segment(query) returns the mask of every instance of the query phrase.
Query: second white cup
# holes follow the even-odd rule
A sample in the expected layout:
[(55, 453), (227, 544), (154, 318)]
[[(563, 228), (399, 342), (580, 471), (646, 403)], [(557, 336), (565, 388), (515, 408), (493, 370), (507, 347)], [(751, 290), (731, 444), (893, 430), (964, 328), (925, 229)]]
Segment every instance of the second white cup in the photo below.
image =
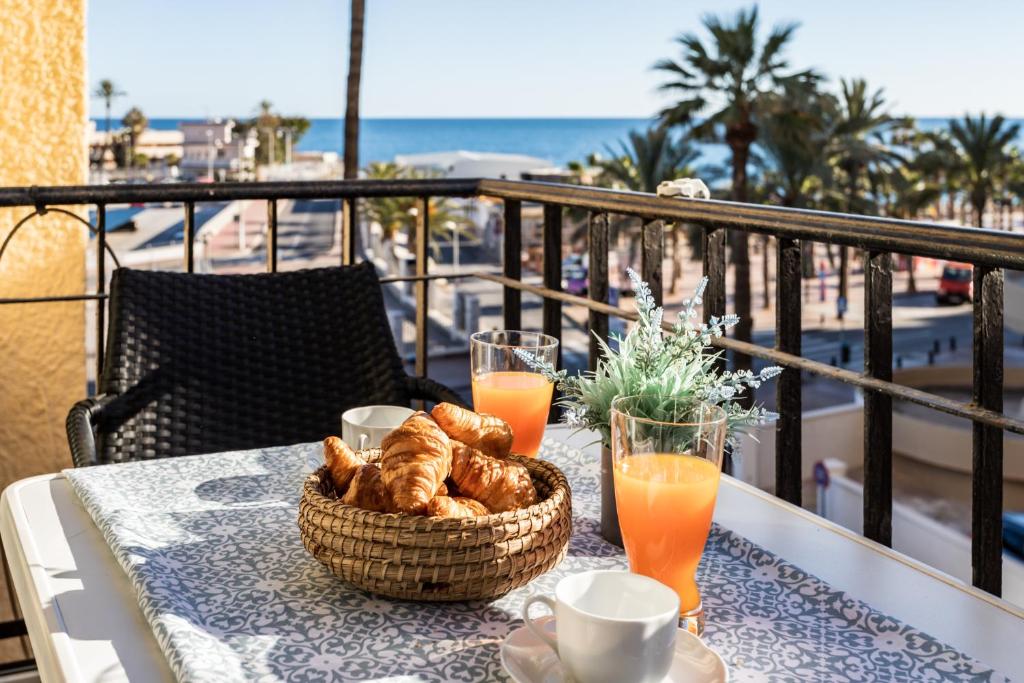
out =
[[(663, 680), (670, 670), (674, 656), (680, 605), (678, 596), (674, 590), (649, 577), (622, 571), (590, 571), (563, 578), (556, 586), (554, 599), (540, 595), (530, 596), (523, 604), (522, 617), (532, 632), (556, 651), (565, 670), (579, 683), (654, 683)], [(538, 602), (544, 603), (555, 615), (556, 639), (529, 617), (529, 607)]]
[(406, 407), (385, 405), (374, 405), (350, 409), (344, 412), (341, 417), (342, 427), (342, 439), (353, 449), (360, 450), (371, 448), (379, 448), (382, 440), (385, 436), (404, 422), (414, 411)]

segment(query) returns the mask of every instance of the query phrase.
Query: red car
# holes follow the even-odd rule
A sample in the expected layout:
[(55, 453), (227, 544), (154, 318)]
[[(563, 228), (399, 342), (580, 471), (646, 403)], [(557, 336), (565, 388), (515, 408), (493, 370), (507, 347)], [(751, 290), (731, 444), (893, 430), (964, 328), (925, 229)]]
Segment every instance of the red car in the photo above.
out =
[(971, 301), (972, 293), (972, 268), (971, 264), (953, 263), (947, 263), (943, 269), (936, 294), (938, 304), (956, 304)]

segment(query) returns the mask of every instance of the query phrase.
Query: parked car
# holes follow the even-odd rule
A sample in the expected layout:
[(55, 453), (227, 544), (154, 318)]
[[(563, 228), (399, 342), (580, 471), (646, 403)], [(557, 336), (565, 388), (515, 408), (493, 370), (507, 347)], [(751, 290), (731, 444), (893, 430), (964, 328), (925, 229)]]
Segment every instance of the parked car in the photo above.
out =
[(938, 304), (957, 304), (972, 300), (972, 268), (971, 264), (953, 263), (947, 263), (943, 269), (936, 294)]
[(582, 254), (571, 254), (562, 261), (562, 289), (567, 293), (579, 296), (586, 296), (588, 291), (588, 270), (586, 262)]

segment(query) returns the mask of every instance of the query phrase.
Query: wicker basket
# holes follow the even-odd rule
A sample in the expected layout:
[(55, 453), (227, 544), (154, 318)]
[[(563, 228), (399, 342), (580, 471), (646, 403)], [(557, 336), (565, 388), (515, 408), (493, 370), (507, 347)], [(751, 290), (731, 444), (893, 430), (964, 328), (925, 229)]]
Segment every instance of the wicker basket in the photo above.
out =
[[(515, 456), (509, 456), (528, 468), (541, 502), (524, 509), (466, 519), (452, 519), (371, 512), (341, 503), (324, 466), (306, 478), (297, 521), (305, 548), (337, 576), (369, 592), (396, 598), (426, 601), (453, 601), (497, 598), (526, 583), (557, 565), (566, 554), (572, 522), (570, 487), (563, 473), (549, 462)], [(363, 452), (369, 462), (379, 459), (379, 449)]]

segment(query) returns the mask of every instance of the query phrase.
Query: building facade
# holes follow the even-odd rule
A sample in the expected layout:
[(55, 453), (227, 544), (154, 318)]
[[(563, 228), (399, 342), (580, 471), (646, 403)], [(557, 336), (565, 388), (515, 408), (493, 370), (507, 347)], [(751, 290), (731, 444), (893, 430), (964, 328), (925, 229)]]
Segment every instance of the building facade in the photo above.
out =
[(234, 121), (216, 119), (204, 122), (187, 122), (179, 125), (183, 136), (181, 161), (179, 167), (183, 179), (203, 180), (248, 179), (253, 178), (258, 141), (254, 130), (245, 135), (236, 134)]

